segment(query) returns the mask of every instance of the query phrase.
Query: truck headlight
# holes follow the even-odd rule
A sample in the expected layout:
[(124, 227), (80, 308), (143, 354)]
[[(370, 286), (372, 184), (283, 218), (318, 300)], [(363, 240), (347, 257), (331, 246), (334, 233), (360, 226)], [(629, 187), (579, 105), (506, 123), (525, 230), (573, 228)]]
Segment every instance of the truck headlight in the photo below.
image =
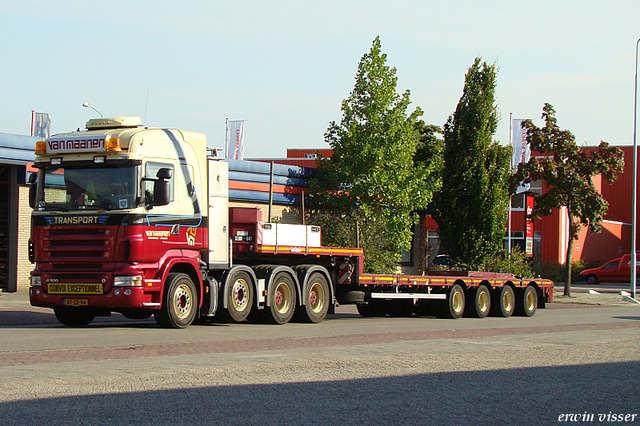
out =
[(35, 276), (30, 276), (30, 283), (32, 287), (42, 287), (41, 276), (37, 276), (33, 275)]
[(114, 286), (121, 287), (142, 287), (142, 276), (137, 276), (114, 276)]

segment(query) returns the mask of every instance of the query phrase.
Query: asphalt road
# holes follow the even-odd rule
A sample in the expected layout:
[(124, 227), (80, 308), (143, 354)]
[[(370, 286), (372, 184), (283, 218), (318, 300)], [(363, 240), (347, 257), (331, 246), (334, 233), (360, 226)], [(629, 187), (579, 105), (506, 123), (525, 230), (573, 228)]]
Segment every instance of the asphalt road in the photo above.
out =
[(99, 319), (86, 328), (66, 328), (58, 325), (50, 310), (30, 307), (24, 293), (0, 295), (0, 417), (2, 424), (83, 425), (217, 425), (237, 424), (254, 425), (449, 425), (640, 424), (640, 306), (624, 302), (613, 292), (592, 296), (579, 289), (575, 298), (561, 300), (530, 317), (445, 320), (430, 318), (360, 318), (351, 306), (340, 307), (337, 314), (317, 325), (206, 324), (182, 330), (160, 330), (153, 321), (129, 321), (118, 315)]

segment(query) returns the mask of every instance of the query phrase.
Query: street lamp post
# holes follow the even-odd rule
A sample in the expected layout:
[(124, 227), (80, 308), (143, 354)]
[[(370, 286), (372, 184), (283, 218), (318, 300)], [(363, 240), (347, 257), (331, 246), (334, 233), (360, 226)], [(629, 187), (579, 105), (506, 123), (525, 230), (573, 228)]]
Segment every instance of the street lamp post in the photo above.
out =
[(82, 106), (86, 108), (90, 108), (97, 112), (99, 115), (100, 113), (101, 118), (104, 118), (104, 115), (98, 110), (87, 102), (83, 103)]
[(635, 63), (634, 106), (634, 112), (633, 123), (634, 127), (633, 134), (633, 171), (632, 224), (631, 270), (631, 294), (634, 299), (636, 298), (637, 262), (636, 250), (637, 216), (637, 137), (637, 110), (638, 88), (638, 47), (640, 43), (640, 39), (636, 42)]

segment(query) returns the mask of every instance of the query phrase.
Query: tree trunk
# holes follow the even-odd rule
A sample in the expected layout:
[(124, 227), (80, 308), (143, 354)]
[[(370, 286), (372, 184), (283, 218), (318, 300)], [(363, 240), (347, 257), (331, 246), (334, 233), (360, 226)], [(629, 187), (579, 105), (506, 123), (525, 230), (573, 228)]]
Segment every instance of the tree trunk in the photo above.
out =
[(571, 297), (571, 277), (572, 261), (573, 241), (574, 243), (573, 234), (573, 226), (574, 228), (573, 220), (573, 216), (570, 209), (568, 209), (569, 223), (569, 238), (567, 250), (566, 255), (566, 260), (564, 282), (564, 296)]

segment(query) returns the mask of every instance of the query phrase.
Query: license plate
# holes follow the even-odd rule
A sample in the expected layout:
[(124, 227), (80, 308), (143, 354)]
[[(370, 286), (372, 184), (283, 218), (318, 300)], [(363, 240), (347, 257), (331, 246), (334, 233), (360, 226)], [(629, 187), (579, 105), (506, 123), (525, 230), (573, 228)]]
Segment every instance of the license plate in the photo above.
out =
[(66, 306), (88, 306), (88, 299), (63, 299), (63, 304)]
[(100, 283), (90, 283), (92, 284), (84, 283), (48, 283), (48, 293), (51, 294), (103, 294), (103, 285)]

